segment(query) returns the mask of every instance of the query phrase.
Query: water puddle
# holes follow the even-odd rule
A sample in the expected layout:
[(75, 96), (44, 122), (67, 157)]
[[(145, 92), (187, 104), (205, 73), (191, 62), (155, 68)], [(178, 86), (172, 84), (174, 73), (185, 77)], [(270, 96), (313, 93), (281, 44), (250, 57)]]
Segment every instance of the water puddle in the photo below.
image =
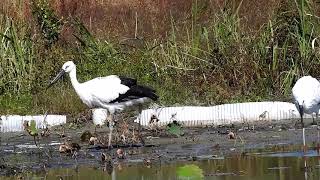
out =
[(301, 151), (289, 152), (280, 152), (272, 153), (262, 154), (262, 156), (271, 157), (298, 157), (296, 158), (301, 157), (299, 158), (304, 157), (320, 157), (319, 153), (317, 152), (319, 151), (313, 150), (309, 150), (305, 152)]
[[(61, 178), (64, 179), (75, 179), (79, 180), (94, 179), (111, 179), (109, 180), (122, 179), (138, 180), (153, 179), (163, 180), (166, 179), (186, 179), (184, 178), (179, 178), (179, 173), (188, 172), (201, 175), (199, 177), (189, 178), (190, 179), (214, 179), (221, 180), (237, 178), (238, 179), (248, 180), (259, 179), (263, 180), (274, 179), (318, 179), (320, 176), (320, 158), (316, 151), (309, 150), (304, 156), (301, 152), (270, 153), (257, 155), (233, 155), (228, 157), (206, 160), (191, 161), (164, 163), (165, 162), (150, 162), (150, 164), (136, 162), (135, 164), (122, 163), (119, 161), (112, 165), (108, 164), (101, 164), (88, 167), (81, 165), (68, 168), (60, 167), (62, 168), (57, 167), (45, 172), (32, 173), (21, 175), (27, 179), (43, 178), (48, 180)], [(14, 179), (17, 177), (3, 177), (0, 179)]]

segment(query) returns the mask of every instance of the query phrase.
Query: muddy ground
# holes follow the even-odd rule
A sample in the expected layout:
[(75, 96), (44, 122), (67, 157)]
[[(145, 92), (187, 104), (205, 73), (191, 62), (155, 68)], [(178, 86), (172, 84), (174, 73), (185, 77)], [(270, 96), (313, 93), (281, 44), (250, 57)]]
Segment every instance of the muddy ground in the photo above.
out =
[[(0, 160), (0, 175), (14, 175), (25, 172), (34, 171), (32, 172), (45, 171), (51, 168), (64, 167), (72, 167), (80, 165), (92, 166), (98, 168), (102, 168), (102, 152), (106, 155), (106, 161), (116, 164), (120, 162), (129, 164), (134, 163), (143, 163), (147, 164), (168, 163), (178, 161), (193, 161), (216, 158), (232, 155), (246, 155), (252, 153), (281, 151), (302, 150), (302, 132), (301, 128), (297, 126), (297, 120), (285, 120), (287, 121), (275, 122), (265, 121), (247, 124), (241, 124), (222, 126), (212, 126), (192, 128), (187, 128), (183, 127), (179, 135), (173, 134), (164, 129), (158, 129), (142, 128), (139, 137), (138, 124), (117, 122), (113, 142), (113, 149), (107, 149), (106, 147), (108, 136), (108, 127), (102, 127), (95, 129), (92, 123), (88, 122), (81, 125), (69, 124), (52, 128), (46, 132), (44, 137), (39, 136), (37, 141), (38, 147), (34, 145), (34, 139), (27, 132), (15, 133), (1, 133)], [(319, 135), (318, 126), (312, 125), (308, 122), (306, 128), (306, 140), (309, 149), (315, 149), (318, 147)], [(59, 150), (61, 143), (71, 144), (76, 143), (80, 145), (81, 149), (77, 150), (76, 146), (69, 152), (60, 153)], [(93, 136), (98, 138), (90, 146), (88, 137), (80, 139), (85, 131), (91, 132)], [(121, 154), (118, 149), (123, 150), (123, 158), (121, 158)], [(229, 133), (230, 131), (234, 133), (234, 140)]]

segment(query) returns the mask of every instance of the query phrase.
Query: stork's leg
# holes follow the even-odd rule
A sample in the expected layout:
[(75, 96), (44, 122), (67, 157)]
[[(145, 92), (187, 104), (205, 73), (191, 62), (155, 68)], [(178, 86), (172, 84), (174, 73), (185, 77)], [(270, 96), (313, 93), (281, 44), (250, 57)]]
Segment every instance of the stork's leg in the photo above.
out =
[(301, 125), (303, 129), (304, 127), (303, 118), (302, 114), (300, 118), (301, 118)]
[(109, 129), (110, 132), (109, 133), (108, 148), (111, 149), (112, 148), (111, 144), (112, 136), (113, 126), (113, 122), (114, 114), (110, 114)]
[[(314, 114), (312, 114), (312, 118), (313, 120), (312, 125), (316, 125), (315, 118), (314, 119)], [(316, 116), (317, 118), (317, 115)]]

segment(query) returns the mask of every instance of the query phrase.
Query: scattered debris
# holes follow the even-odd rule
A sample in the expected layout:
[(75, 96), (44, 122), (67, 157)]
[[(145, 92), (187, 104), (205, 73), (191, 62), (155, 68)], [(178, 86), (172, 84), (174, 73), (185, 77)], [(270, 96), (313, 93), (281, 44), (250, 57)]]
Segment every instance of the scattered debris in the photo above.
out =
[(99, 141), (97, 137), (92, 137), (94, 136), (90, 137), (89, 142), (90, 145), (96, 145), (100, 142)]
[(144, 165), (148, 168), (151, 168), (151, 160), (149, 159), (144, 159), (143, 161)]
[(104, 162), (112, 161), (112, 158), (110, 154), (102, 153), (101, 154), (101, 161)]
[(92, 133), (91, 132), (87, 130), (88, 131), (85, 131), (82, 133), (80, 138), (82, 142), (88, 142), (89, 141), (91, 137), (93, 137)]
[(158, 117), (154, 114), (152, 114), (152, 115), (149, 122), (150, 126), (152, 124), (158, 123), (156, 122), (160, 122), (159, 121)]
[(116, 154), (117, 152), (117, 157), (120, 159), (124, 159), (125, 157), (124, 151), (123, 150), (119, 148), (118, 150), (117, 148)]
[(81, 148), (79, 144), (75, 143), (64, 143), (63, 145), (62, 143), (59, 147), (59, 152), (62, 153), (69, 153), (67, 154), (73, 153), (80, 150)]
[(40, 133), (41, 137), (49, 137), (50, 135), (51, 134), (49, 129), (48, 128), (47, 126), (46, 128), (41, 131)]
[(231, 139), (235, 139), (235, 132), (234, 134), (231, 130), (228, 134), (228, 138)]
[(106, 171), (110, 176), (113, 170), (113, 167), (112, 158), (110, 154), (102, 153), (101, 156), (101, 160), (103, 164), (104, 162), (104, 166), (102, 170), (105, 171)]

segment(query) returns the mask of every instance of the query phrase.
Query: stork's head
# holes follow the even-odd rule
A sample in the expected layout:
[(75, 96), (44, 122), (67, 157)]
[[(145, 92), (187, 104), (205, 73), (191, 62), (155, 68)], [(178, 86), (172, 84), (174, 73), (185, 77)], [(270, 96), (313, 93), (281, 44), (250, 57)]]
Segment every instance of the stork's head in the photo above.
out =
[(57, 75), (50, 83), (48, 87), (49, 88), (51, 86), (61, 78), (65, 73), (69, 73), (74, 70), (76, 69), (76, 65), (72, 62), (74, 61), (66, 61), (68, 62), (64, 63), (60, 71)]
[(76, 66), (75, 65), (73, 62), (74, 61), (69, 61), (65, 63), (64, 63), (61, 70), (62, 70), (67, 73), (71, 72), (74, 68), (75, 69)]

